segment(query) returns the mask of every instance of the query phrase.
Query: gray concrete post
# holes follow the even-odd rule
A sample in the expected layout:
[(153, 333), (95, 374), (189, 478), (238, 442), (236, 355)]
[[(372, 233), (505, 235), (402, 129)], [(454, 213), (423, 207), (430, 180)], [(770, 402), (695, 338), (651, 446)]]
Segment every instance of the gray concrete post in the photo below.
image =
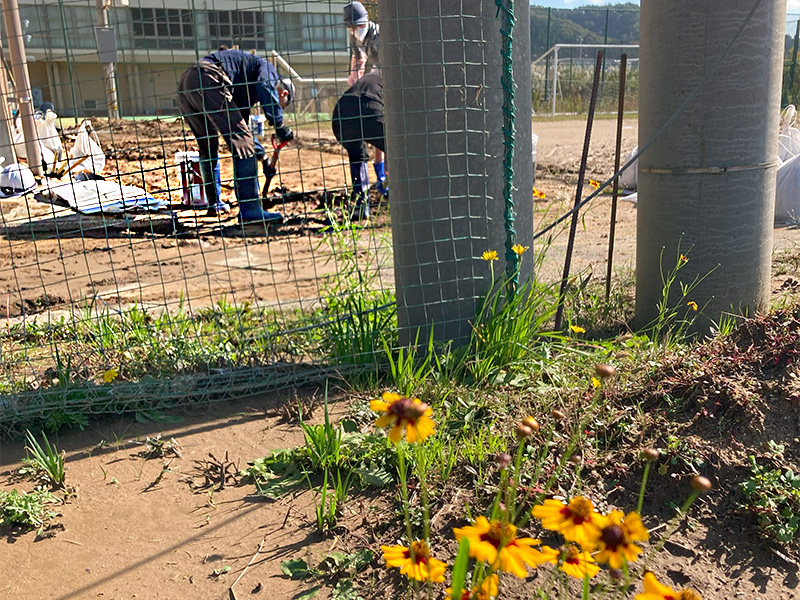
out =
[[(479, 0), (379, 0), (380, 54), (386, 116), (387, 164), (391, 189), (391, 210), (398, 317), (401, 344), (426, 340), (432, 329), (437, 340), (468, 341), (479, 297), (491, 287), (490, 266), (480, 258), (484, 251), (497, 250), (500, 260), (493, 265), (496, 278), (504, 273), (503, 156), (501, 65), (501, 18), (496, 18), (496, 4)], [(517, 242), (531, 247), (533, 233), (529, 7), (526, 1), (517, 1), (514, 8), (516, 17), (513, 54), (516, 90), (515, 193)], [(531, 274), (532, 253), (523, 256), (520, 282)]]
[(11, 58), (11, 65), (15, 81), (15, 95), (21, 119), (27, 157), (27, 163), (34, 175), (43, 176), (42, 162), (38, 140), (38, 134), (34, 119), (34, 110), (29, 76), (23, 38), (23, 32), (19, 14), (17, 0), (3, 0), (2, 5), (7, 37)]
[[(681, 252), (690, 259), (679, 272), (679, 280), (687, 284), (711, 272), (689, 299), (705, 309), (704, 315), (715, 322), (724, 311), (752, 314), (767, 307), (769, 290), (785, 12), (786, 0), (763, 1), (723, 61), (688, 107), (639, 160), (637, 233), (636, 326), (642, 329), (655, 319), (662, 292), (662, 269), (669, 273)], [(754, 6), (753, 0), (709, 0), (700, 4), (691, 0), (642, 0), (641, 15), (639, 143), (641, 148), (681, 105), (732, 40)], [(679, 307), (681, 317), (687, 307)], [(659, 262), (663, 247), (663, 265)], [(672, 306), (678, 297), (673, 293)]]

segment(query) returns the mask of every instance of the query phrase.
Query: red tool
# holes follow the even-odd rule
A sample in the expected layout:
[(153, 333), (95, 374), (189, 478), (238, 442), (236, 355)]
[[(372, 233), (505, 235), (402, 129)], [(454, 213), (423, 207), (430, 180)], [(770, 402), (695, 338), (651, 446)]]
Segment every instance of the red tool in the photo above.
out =
[(280, 150), (290, 142), (288, 140), (278, 144), (276, 140), (276, 136), (273, 134), (271, 138), (272, 145), (274, 150), (271, 156), (266, 163), (266, 167), (264, 170), (266, 179), (261, 193), (262, 201), (266, 201), (269, 188), (272, 180), (277, 173), (276, 166), (278, 159)]

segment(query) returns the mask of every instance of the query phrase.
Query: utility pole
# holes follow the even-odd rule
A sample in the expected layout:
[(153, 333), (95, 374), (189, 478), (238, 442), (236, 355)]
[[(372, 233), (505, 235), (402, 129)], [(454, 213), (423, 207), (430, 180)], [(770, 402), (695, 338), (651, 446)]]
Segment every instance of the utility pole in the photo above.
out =
[[(5, 158), (5, 164), (10, 164), (16, 162), (16, 155), (14, 147), (10, 128), (11, 120), (8, 108), (8, 101), (9, 95), (7, 74), (4, 66), (0, 66), (0, 122), (0, 157)], [(0, 39), (0, 56), (3, 55), (2, 41)]]
[(115, 66), (116, 56), (115, 29), (109, 26), (108, 9), (111, 4), (111, 0), (97, 0), (97, 23), (96, 34), (98, 50), (98, 56), (103, 68), (109, 120), (116, 120), (120, 118), (116, 82), (116, 70)]
[(34, 112), (30, 82), (26, 59), (21, 21), (20, 20), (17, 0), (3, 0), (2, 4), (5, 24), (11, 58), (11, 63), (15, 84), (15, 94), (23, 129), (28, 166), (35, 175), (41, 177), (43, 173), (40, 149), (37, 140), (37, 131), (34, 119)]

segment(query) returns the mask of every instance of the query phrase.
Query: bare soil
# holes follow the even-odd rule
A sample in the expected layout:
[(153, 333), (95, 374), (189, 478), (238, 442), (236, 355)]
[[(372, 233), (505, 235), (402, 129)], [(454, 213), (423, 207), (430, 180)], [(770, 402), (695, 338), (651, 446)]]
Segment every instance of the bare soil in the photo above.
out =
[[(279, 562), (296, 557), (314, 562), (332, 550), (349, 551), (393, 542), (400, 530), (388, 524), (386, 500), (355, 496), (345, 505), (341, 528), (324, 537), (316, 533), (313, 499), (309, 491), (271, 504), (253, 496), (253, 486), (230, 484), (212, 493), (199, 461), (224, 457), (240, 466), (273, 450), (302, 444), (300, 427), (282, 422), (275, 410), (293, 398), (290, 392), (183, 413), (181, 425), (139, 423), (128, 417), (97, 422), (85, 431), (63, 432), (56, 440), (67, 452), (68, 482), (76, 492), (59, 510), (58, 526), (42, 535), (4, 529), (0, 541), (0, 585), (2, 596), (17, 599), (229, 598), (229, 588), (264, 543), (261, 551), (235, 588), (236, 598), (292, 598), (311, 586), (282, 576)], [(298, 219), (295, 225), (243, 237), (233, 225), (179, 210), (178, 219), (187, 223), (181, 235), (163, 233), (173, 225), (105, 224), (73, 216), (66, 229), (31, 229), (28, 214), (52, 221), (52, 207), (28, 199), (0, 202), (8, 243), (0, 246), (0, 281), (8, 296), (8, 316), (54, 309), (96, 294), (110, 303), (174, 303), (182, 291), (202, 303), (227, 292), (237, 300), (317, 297), (319, 275), (334, 269), (316, 254), (316, 212), (326, 192), (344, 185), (343, 158), (325, 133), (300, 131), (301, 143), (281, 156), (281, 184), (290, 191), (307, 193), (281, 208)], [(760, 540), (751, 516), (738, 510), (738, 484), (729, 480), (743, 475), (746, 456), (770, 439), (788, 444), (787, 461), (795, 465), (798, 459), (797, 368), (786, 362), (779, 373), (755, 370), (770, 346), (759, 342), (759, 353), (738, 376), (730, 361), (717, 360), (714, 382), (726, 381), (724, 411), (697, 363), (679, 365), (654, 377), (646, 392), (652, 417), (643, 437), (584, 466), (585, 477), (607, 491), (608, 503), (629, 510), (634, 504), (639, 470), (631, 449), (645, 443), (663, 444), (663, 390), (691, 390), (697, 399), (696, 411), (682, 417), (680, 433), (707, 457), (716, 491), (697, 502), (690, 526), (682, 527), (651, 564), (662, 580), (678, 587), (691, 584), (707, 600), (759, 599), (788, 600), (800, 597), (795, 557)], [(585, 123), (577, 121), (535, 122), (538, 136), (537, 187), (549, 196), (537, 205), (537, 229), (572, 204)], [(164, 169), (174, 151), (185, 149), (178, 128), (153, 122), (133, 134), (115, 130), (103, 140), (115, 148), (125, 183), (137, 183), (178, 203), (177, 169)], [(587, 209), (576, 247), (574, 271), (591, 268), (604, 274), (610, 199), (603, 197)], [(671, 516), (670, 504), (686, 496), (684, 472), (653, 476), (645, 507), (652, 528)], [(614, 121), (596, 121), (588, 172), (591, 179), (604, 179), (613, 166)], [(635, 205), (619, 203), (615, 264), (633, 266), (635, 241)], [(396, 598), (395, 578), (376, 560), (373, 571), (359, 581), (363, 598)], [(463, 523), (466, 498), (481, 491), (453, 492), (436, 507), (438, 531)], [(177, 438), (183, 455), (169, 461), (139, 457), (145, 437), (160, 434)], [(2, 442), (0, 490), (26, 486), (12, 476), (24, 452), (22, 443)], [(566, 240), (564, 233), (556, 238), (544, 273), (559, 275)], [(736, 391), (769, 378), (771, 384), (755, 403), (742, 402)], [(796, 229), (776, 230), (776, 249), (797, 249), (800, 234)], [(754, 334), (713, 355), (736, 357), (759, 338)], [(505, 597), (529, 598), (541, 575), (535, 576)], [(623, 146), (627, 152), (636, 142), (636, 121), (630, 121)], [(621, 393), (611, 399), (623, 414), (635, 400)], [(336, 416), (348, 411), (347, 395), (333, 408)], [(141, 150), (141, 139), (159, 140), (159, 136), (170, 139)], [(776, 288), (796, 274), (783, 272)], [(797, 321), (783, 329), (797, 332)], [(784, 327), (783, 321), (761, 331)], [(226, 565), (232, 570), (215, 577)]]

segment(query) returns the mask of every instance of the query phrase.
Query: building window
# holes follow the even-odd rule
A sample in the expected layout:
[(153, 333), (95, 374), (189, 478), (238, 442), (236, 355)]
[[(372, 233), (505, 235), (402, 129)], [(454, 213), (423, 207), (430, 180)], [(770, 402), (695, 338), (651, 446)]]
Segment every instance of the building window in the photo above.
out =
[(133, 35), (137, 47), (178, 48), (184, 48), (194, 37), (194, 31), (191, 11), (179, 9), (147, 8), (131, 8), (131, 15)]
[(229, 47), (238, 46), (241, 50), (264, 49), (264, 16), (263, 12), (243, 11), (212, 11), (208, 13), (209, 25), (209, 36), (215, 46), (225, 45)]

